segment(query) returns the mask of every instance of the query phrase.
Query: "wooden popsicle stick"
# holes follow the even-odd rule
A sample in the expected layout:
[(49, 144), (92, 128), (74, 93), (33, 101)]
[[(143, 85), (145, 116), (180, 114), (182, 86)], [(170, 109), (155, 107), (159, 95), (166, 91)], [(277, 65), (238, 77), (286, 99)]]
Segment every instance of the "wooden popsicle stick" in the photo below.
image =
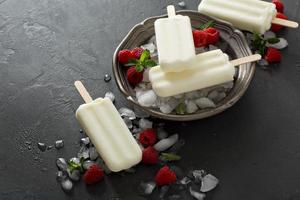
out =
[(296, 22), (284, 19), (278, 18), (274, 18), (272, 21), (273, 24), (281, 25), (287, 27), (294, 28), (298, 28), (299, 24)]
[(168, 7), (167, 5), (167, 11), (169, 19), (171, 17), (172, 17), (176, 16), (175, 7), (173, 5), (169, 5)]
[(230, 61), (231, 64), (235, 66), (237, 66), (248, 63), (260, 60), (261, 59), (261, 55), (259, 54), (256, 54), (249, 56), (233, 60)]
[(78, 80), (74, 82), (74, 84), (79, 93), (85, 102), (85, 103), (89, 103), (93, 101), (92, 97), (90, 96), (88, 92), (84, 86), (81, 81)]

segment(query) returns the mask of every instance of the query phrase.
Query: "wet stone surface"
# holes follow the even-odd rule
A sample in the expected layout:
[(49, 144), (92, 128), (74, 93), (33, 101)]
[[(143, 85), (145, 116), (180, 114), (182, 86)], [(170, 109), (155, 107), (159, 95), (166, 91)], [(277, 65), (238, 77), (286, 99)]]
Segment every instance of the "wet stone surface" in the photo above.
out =
[[(74, 189), (68, 194), (62, 191), (56, 179), (57, 170), (55, 159), (61, 157), (67, 160), (77, 154), (80, 146), (79, 141), (84, 135), (74, 115), (76, 110), (83, 102), (73, 86), (74, 80), (82, 80), (93, 98), (102, 97), (108, 91), (115, 93), (117, 107), (129, 107), (115, 83), (111, 66), (113, 51), (132, 27), (146, 18), (152, 16), (165, 14), (167, 4), (177, 5), (180, 1), (157, 1), (141, 0), (135, 1), (123, 0), (116, 1), (102, 0), (0, 0), (0, 131), (1, 135), (0, 146), (0, 199), (60, 200), (105, 199), (116, 196), (122, 199), (147, 199), (154, 200), (158, 199), (158, 190), (146, 198), (138, 196), (137, 187), (141, 180), (152, 178), (155, 174), (155, 168), (139, 165), (135, 174), (127, 174), (123, 177), (108, 174), (103, 182), (89, 188), (80, 182), (74, 184)], [(177, 133), (185, 142), (185, 146), (180, 151), (182, 159), (177, 165), (184, 169), (193, 166), (206, 169), (220, 179), (220, 184), (206, 199), (220, 200), (229, 199), (257, 200), (274, 199), (299, 199), (300, 174), (298, 172), (300, 163), (299, 156), (300, 80), (299, 59), (299, 47), (300, 41), (299, 30), (286, 29), (278, 35), (288, 41), (289, 47), (282, 49), (283, 61), (266, 70), (258, 67), (249, 88), (241, 100), (231, 108), (217, 116), (193, 122), (186, 122), (184, 127), (181, 123), (165, 121), (165, 128), (170, 136)], [(285, 0), (285, 14), (292, 20), (299, 21), (299, 1)], [(65, 147), (57, 151), (53, 145), (58, 138), (64, 138)], [(199, 1), (185, 0), (186, 8), (196, 10)], [(37, 146), (38, 142), (45, 143), (48, 148), (43, 153)], [(181, 199), (189, 199), (190, 193), (180, 192)], [(73, 185), (64, 181), (65, 190), (69, 190)], [(249, 181), (251, 181), (251, 191), (249, 192)], [(158, 123), (164, 121), (157, 119)], [(162, 107), (167, 110), (171, 108)]]

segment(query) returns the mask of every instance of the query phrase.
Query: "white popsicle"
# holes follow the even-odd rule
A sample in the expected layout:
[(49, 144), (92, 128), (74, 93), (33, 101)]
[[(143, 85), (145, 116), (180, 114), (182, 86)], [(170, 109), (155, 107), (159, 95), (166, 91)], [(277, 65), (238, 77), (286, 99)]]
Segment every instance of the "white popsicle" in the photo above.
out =
[(76, 81), (75, 85), (78, 90), (86, 102), (86, 104), (81, 105), (76, 112), (76, 117), (78, 121), (89, 137), (107, 166), (111, 171), (117, 172), (122, 170), (127, 169), (137, 164), (141, 161), (142, 157), (142, 152), (139, 146), (119, 114), (117, 110), (109, 98), (99, 98), (93, 101), (85, 89), (81, 82)]
[(168, 18), (163, 18), (155, 20), (155, 32), (157, 44), (159, 62), (162, 69), (167, 72), (176, 72), (184, 70), (189, 66), (186, 62), (188, 61), (196, 55), (194, 45), (191, 25), (190, 18), (187, 16), (176, 15), (174, 6), (167, 6), (168, 14)]
[(253, 32), (257, 32), (263, 34), (270, 29), (272, 23), (280, 24), (286, 26), (294, 28), (298, 28), (298, 23), (286, 20), (279, 19), (275, 18), (277, 13), (276, 6), (272, 3), (267, 2), (259, 0), (202, 0), (198, 8), (199, 12), (209, 16), (218, 18), (229, 22), (233, 24), (237, 28), (248, 31)]
[(156, 94), (161, 97), (167, 97), (174, 96), (180, 94), (213, 86), (234, 80), (235, 70), (235, 66), (245, 63), (252, 62), (261, 58), (261, 55), (255, 55), (232, 61), (229, 61), (228, 56), (220, 50), (215, 50), (211, 51), (197, 55), (194, 61), (194, 68), (180, 72), (169, 72), (167, 73), (162, 70), (160, 66), (152, 67), (149, 73), (149, 78), (152, 84), (152, 87)]

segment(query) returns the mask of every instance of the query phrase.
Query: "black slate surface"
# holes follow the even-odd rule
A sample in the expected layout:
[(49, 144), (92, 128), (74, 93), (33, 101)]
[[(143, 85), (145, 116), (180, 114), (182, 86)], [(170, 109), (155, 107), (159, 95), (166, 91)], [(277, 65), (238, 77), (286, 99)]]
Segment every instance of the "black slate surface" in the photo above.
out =
[[(71, 158), (78, 150), (78, 141), (81, 137), (80, 128), (74, 116), (75, 109), (83, 102), (72, 85), (75, 79), (83, 80), (93, 97), (102, 96), (109, 90), (117, 95), (117, 106), (127, 105), (113, 81), (105, 84), (103, 77), (105, 73), (111, 74), (111, 58), (115, 48), (132, 26), (148, 17), (165, 13), (166, 5), (180, 2), (171, 0), (38, 0), (0, 0), (0, 135), (0, 200), (95, 199), (110, 199), (118, 194), (122, 199), (146, 199), (135, 194), (139, 181), (153, 177), (157, 168), (139, 166), (136, 174), (125, 176), (111, 175), (105, 178), (105, 182), (87, 188), (82, 181), (77, 183), (72, 193), (64, 194), (55, 178), (56, 168), (54, 161), (58, 157)], [(299, 50), (300, 34), (299, 30), (285, 30), (282, 34), (289, 42), (289, 47), (283, 51), (283, 61), (269, 70), (257, 69), (253, 82), (244, 97), (233, 107), (220, 115), (207, 119), (187, 123), (167, 122), (166, 127), (169, 132), (178, 133), (187, 143), (181, 152), (183, 159), (177, 164), (186, 170), (192, 166), (206, 169), (221, 180), (219, 187), (209, 194), (207, 199), (222, 200), (230, 199), (261, 200), (296, 200), (300, 199), (300, 175), (299, 171), (300, 159), (300, 54)], [(300, 21), (300, 0), (283, 0), (286, 7), (286, 13), (290, 19)], [(44, 152), (38, 151), (36, 143), (41, 142), (51, 145), (58, 139), (64, 139), (65, 147), (58, 151), (54, 149)], [(198, 1), (187, 0), (187, 9), (196, 9)], [(158, 199), (155, 195), (148, 199)]]

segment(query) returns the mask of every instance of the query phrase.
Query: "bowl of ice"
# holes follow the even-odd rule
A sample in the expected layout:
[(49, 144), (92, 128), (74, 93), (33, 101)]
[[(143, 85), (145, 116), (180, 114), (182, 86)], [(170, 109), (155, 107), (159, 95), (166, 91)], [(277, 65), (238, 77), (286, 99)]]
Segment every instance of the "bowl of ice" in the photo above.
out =
[[(118, 88), (128, 101), (154, 117), (168, 120), (179, 121), (187, 121), (196, 120), (212, 116), (222, 112), (234, 105), (243, 95), (246, 91), (251, 81), (255, 71), (255, 63), (248, 63), (236, 68), (236, 72), (234, 81), (211, 87), (174, 96), (162, 98), (156, 95), (152, 88), (151, 83), (147, 77), (149, 70), (144, 70), (144, 78), (142, 82), (133, 88), (128, 82), (126, 78), (126, 68), (118, 62), (118, 52), (123, 49), (132, 49), (136, 47), (141, 47), (150, 51), (150, 58), (157, 61), (157, 54), (154, 25), (155, 20), (167, 16), (165, 15), (148, 18), (142, 22), (133, 27), (125, 37), (116, 49), (113, 58), (113, 71)], [(200, 53), (216, 49), (220, 49), (228, 55), (231, 60), (242, 57), (252, 55), (250, 48), (242, 32), (236, 29), (227, 22), (214, 19), (194, 11), (188, 11), (178, 11), (177, 14), (189, 16), (191, 20), (192, 27), (196, 27), (212, 20), (214, 21), (214, 27), (220, 31), (220, 39), (218, 43), (204, 48), (196, 48), (196, 52)]]

